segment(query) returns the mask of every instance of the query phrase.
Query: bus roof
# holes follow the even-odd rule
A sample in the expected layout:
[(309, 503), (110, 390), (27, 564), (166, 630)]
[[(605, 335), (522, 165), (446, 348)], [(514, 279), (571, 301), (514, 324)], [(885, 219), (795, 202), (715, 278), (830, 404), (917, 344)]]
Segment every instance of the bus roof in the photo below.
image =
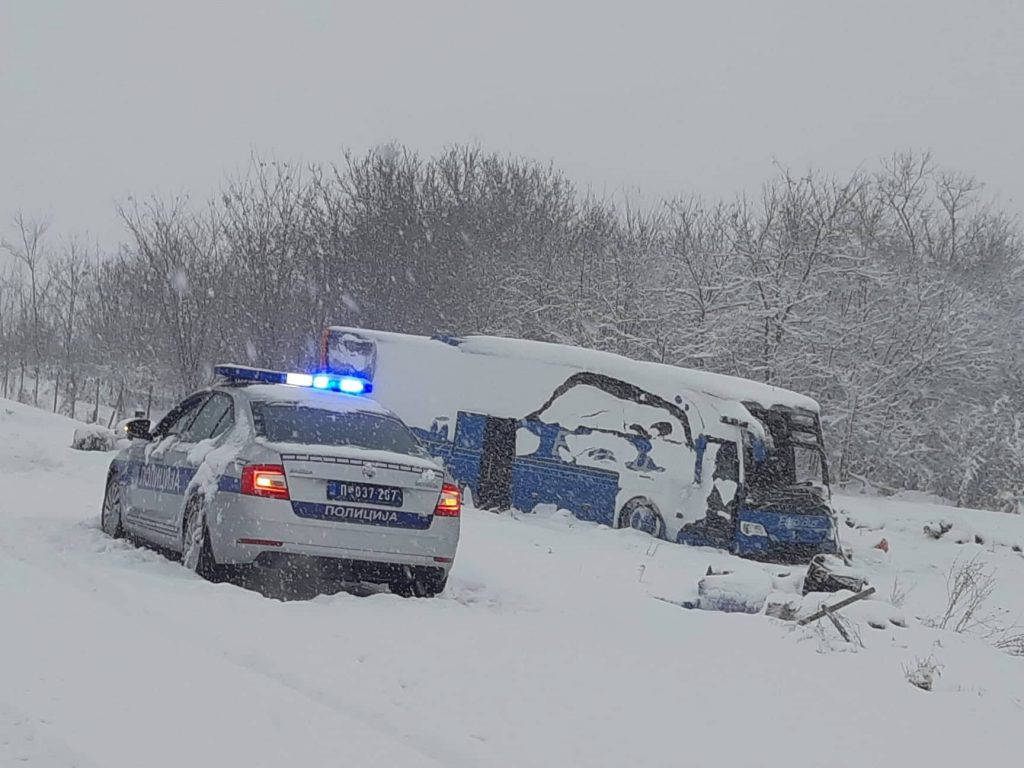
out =
[(519, 359), (601, 373), (634, 383), (646, 389), (663, 391), (666, 385), (697, 392), (722, 400), (740, 402), (753, 402), (765, 408), (779, 406), (802, 409), (819, 413), (820, 407), (813, 398), (779, 387), (743, 378), (660, 363), (633, 360), (618, 354), (547, 342), (479, 335), (469, 335), (461, 337), (423, 337), (364, 329), (332, 326), (329, 330), (364, 335), (386, 342), (390, 339), (407, 343), (415, 338), (430, 344), (447, 344), (469, 354), (491, 355), (513, 359)]
[(682, 388), (697, 391), (721, 399), (745, 402), (751, 401), (767, 408), (777, 405), (820, 412), (818, 403), (810, 397), (768, 384), (732, 376), (660, 363), (638, 361), (613, 353), (554, 343), (486, 336), (466, 336), (459, 347), (469, 353), (500, 355), (535, 360), (585, 369), (599, 369), (603, 372), (627, 380), (636, 379), (639, 371), (644, 371), (644, 377), (653, 376), (661, 381), (670, 380)]

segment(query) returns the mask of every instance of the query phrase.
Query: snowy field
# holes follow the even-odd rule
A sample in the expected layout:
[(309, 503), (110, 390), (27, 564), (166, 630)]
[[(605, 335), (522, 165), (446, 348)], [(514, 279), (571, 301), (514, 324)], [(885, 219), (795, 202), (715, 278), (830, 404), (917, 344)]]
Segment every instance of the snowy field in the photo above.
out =
[[(634, 531), (614, 531), (555, 514), (525, 516), (466, 511), (459, 555), (446, 593), (436, 600), (404, 600), (387, 594), (326, 596), (284, 603), (232, 586), (205, 583), (161, 555), (102, 535), (97, 519), (109, 455), (70, 450), (74, 421), (0, 400), (0, 467), (5, 481), (0, 503), (0, 766), (54, 767), (399, 765), (404, 766), (950, 766), (1019, 764), (1024, 750), (1024, 659), (994, 649), (988, 639), (927, 626), (944, 612), (950, 566), (976, 558), (995, 579), (992, 594), (979, 613), (1006, 627), (1024, 622), (1023, 518), (863, 497), (839, 497), (845, 541), (879, 593), (848, 612), (860, 642), (845, 643), (830, 624), (803, 627), (764, 616), (683, 609), (668, 602), (689, 599), (708, 565), (751, 574), (783, 590), (797, 586), (801, 570), (738, 560), (719, 552), (660, 543)], [(941, 665), (932, 692), (909, 685), (904, 672), (923, 658)], [(954, 527), (938, 541), (923, 535), (922, 526), (944, 520)], [(890, 552), (872, 548), (885, 537)]]

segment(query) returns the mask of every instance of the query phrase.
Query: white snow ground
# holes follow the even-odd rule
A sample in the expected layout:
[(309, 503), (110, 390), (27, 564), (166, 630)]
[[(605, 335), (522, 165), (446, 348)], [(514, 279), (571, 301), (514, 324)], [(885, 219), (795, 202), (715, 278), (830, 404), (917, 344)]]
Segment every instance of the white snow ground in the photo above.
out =
[[(860, 527), (843, 531), (880, 594), (855, 615), (863, 647), (844, 643), (829, 624), (805, 629), (769, 617), (683, 609), (651, 597), (684, 600), (709, 565), (741, 571), (763, 567), (718, 552), (660, 543), (634, 531), (613, 531), (558, 514), (521, 516), (466, 511), (460, 553), (446, 594), (435, 601), (341, 594), (285, 604), (230, 585), (207, 584), (157, 553), (109, 539), (97, 527), (107, 455), (69, 449), (75, 422), (5, 400), (0, 405), (0, 766), (333, 766), (337, 765), (468, 766), (724, 766), (1007, 765), (1020, 763), (1024, 717), (1024, 659), (1002, 653), (978, 638), (932, 629), (916, 620), (939, 615), (945, 606), (945, 576), (952, 561), (977, 556), (995, 570), (997, 583), (987, 609), (1006, 624), (1023, 623), (1024, 558), (1010, 547), (1024, 543), (1024, 519), (1002, 515), (858, 497), (839, 498), (838, 504)], [(906, 594), (907, 628), (870, 629), (864, 620), (901, 613), (887, 604), (894, 577)], [(907, 683), (903, 667), (928, 656), (943, 666), (932, 693)], [(920, 532), (925, 521), (948, 519), (963, 540), (981, 534), (984, 544), (929, 539)], [(889, 554), (870, 548), (884, 536), (890, 544)], [(776, 586), (794, 585), (796, 579), (775, 576)]]

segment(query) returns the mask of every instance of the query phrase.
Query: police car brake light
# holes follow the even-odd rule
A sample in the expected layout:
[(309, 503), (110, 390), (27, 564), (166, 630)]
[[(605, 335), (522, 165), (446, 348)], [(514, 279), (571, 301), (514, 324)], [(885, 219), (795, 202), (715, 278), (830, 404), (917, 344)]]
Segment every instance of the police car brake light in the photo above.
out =
[(457, 485), (449, 483), (445, 483), (442, 487), (441, 493), (434, 512), (435, 516), (459, 517), (461, 512), (461, 491)]
[(241, 493), (247, 495), (266, 497), (286, 500), (290, 499), (287, 482), (283, 466), (279, 465), (252, 464), (243, 467), (241, 478)]
[(372, 383), (368, 380), (356, 376), (321, 373), (283, 372), (236, 365), (219, 365), (214, 368), (216, 374), (235, 382), (276, 383), (325, 390), (337, 391), (346, 394), (358, 395), (369, 394), (372, 390)]

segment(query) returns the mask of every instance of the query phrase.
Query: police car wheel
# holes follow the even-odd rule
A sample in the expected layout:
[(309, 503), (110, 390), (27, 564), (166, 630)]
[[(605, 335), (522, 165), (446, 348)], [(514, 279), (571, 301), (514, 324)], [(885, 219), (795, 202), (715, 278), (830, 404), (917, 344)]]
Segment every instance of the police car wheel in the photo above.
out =
[(112, 475), (108, 479), (101, 511), (101, 528), (108, 535), (114, 538), (122, 538), (125, 534), (122, 522), (122, 487)]
[(391, 593), (400, 597), (414, 597), (413, 582), (405, 579), (393, 581), (388, 583), (388, 588)]
[(187, 568), (203, 578), (211, 581), (220, 580), (222, 569), (217, 564), (213, 555), (206, 519), (205, 511), (200, 500), (195, 497), (187, 503), (183, 522), (181, 563)]
[(446, 586), (447, 576), (439, 578), (430, 578), (423, 580), (416, 581), (417, 596), (422, 597), (434, 597), (443, 592)]

